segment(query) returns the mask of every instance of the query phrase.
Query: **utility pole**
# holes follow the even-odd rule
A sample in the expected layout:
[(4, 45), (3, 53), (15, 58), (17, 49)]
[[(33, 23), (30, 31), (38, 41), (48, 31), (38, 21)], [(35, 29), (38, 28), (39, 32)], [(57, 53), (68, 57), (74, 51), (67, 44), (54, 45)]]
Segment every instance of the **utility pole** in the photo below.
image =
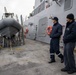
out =
[[(21, 45), (21, 39), (20, 30), (17, 37), (17, 39), (18, 43), (16, 44)], [(16, 13), (16, 18), (17, 22), (19, 22), (18, 15)]]
[(22, 15), (20, 16), (22, 28), (22, 35), (23, 45), (25, 45), (24, 34), (23, 23), (23, 19)]

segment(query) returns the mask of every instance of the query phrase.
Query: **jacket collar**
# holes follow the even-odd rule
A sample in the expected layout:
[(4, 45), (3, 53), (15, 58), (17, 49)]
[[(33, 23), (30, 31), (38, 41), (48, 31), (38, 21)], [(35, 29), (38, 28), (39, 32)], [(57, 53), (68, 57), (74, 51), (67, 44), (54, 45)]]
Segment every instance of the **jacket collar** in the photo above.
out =
[(66, 27), (67, 27), (74, 22), (76, 22), (74, 20), (71, 22), (67, 22)]
[(58, 22), (54, 24), (54, 26), (58, 24)]

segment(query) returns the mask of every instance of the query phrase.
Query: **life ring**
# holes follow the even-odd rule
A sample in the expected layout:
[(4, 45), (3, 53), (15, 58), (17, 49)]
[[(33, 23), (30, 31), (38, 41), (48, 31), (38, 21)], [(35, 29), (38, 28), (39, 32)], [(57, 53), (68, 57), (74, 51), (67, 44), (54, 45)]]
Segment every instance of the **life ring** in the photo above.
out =
[(27, 34), (29, 31), (27, 27), (25, 30), (25, 34)]
[(46, 30), (47, 34), (50, 35), (52, 31), (52, 26), (48, 26)]

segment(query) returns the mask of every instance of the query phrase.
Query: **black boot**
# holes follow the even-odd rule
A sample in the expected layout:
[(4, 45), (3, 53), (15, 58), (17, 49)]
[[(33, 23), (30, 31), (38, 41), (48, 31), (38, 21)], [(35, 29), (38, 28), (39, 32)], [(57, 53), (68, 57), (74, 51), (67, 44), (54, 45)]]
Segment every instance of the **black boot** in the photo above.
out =
[(63, 57), (61, 60), (61, 63), (65, 62), (64, 61)]
[(66, 68), (62, 68), (61, 71), (64, 72), (68, 72), (70, 70)]
[(69, 74), (71, 74), (76, 73), (76, 68), (72, 69), (70, 69), (70, 70), (66, 72)]
[(47, 63), (53, 63), (57, 61), (54, 60), (52, 60)]
[(57, 56), (61, 59), (61, 63), (65, 62), (64, 61), (63, 55), (61, 54)]
[(53, 63), (56, 62), (55, 59), (55, 55), (51, 55), (51, 57), (50, 55), (51, 61), (47, 62), (49, 63)]

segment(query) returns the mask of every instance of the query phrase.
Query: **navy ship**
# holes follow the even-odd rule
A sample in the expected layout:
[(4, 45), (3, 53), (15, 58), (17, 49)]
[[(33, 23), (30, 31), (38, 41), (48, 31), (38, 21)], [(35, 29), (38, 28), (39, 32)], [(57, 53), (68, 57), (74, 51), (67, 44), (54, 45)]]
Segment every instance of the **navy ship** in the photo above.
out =
[[(27, 27), (29, 31), (27, 35), (26, 34), (26, 38), (33, 39), (43, 42), (47, 43), (51, 42), (49, 41), (50, 39), (46, 32), (47, 25), (48, 26), (52, 26), (53, 25), (51, 19), (51, 17), (57, 16), (59, 19), (59, 23), (62, 24), (63, 28), (63, 33), (64, 33), (66, 22), (66, 15), (70, 13), (73, 13), (75, 16), (76, 18), (76, 0), (35, 0), (35, 4), (33, 12), (31, 13), (30, 14), (28, 18), (29, 19), (25, 21), (24, 26), (26, 29)], [(61, 39), (63, 36), (62, 34), (62, 36)], [(62, 40), (61, 41), (62, 43)]]

